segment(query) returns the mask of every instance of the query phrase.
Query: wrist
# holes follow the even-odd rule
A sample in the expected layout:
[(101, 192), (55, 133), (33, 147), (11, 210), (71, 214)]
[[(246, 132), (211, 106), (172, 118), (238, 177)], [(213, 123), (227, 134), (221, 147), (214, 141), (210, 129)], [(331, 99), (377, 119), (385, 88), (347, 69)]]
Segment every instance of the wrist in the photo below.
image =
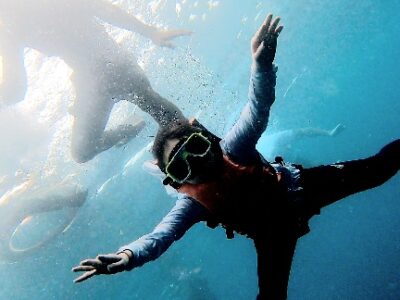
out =
[(132, 251), (128, 249), (121, 250), (123, 251), (118, 252), (118, 254), (122, 254), (123, 256), (127, 257), (127, 261), (125, 265), (125, 270), (129, 271), (135, 268), (135, 261), (133, 251)]
[(118, 252), (117, 254), (123, 254), (127, 256), (130, 261), (133, 257), (133, 253), (132, 251), (128, 249), (124, 249), (124, 250)]
[(268, 63), (263, 63), (257, 62), (257, 61), (253, 59), (252, 65), (251, 68), (253, 72), (259, 72), (257, 73), (263, 72), (267, 72), (272, 70), (273, 69), (273, 65), (272, 62)]
[(122, 251), (126, 254), (127, 254), (130, 259), (133, 257), (133, 252), (131, 250), (127, 249), (126, 249)]

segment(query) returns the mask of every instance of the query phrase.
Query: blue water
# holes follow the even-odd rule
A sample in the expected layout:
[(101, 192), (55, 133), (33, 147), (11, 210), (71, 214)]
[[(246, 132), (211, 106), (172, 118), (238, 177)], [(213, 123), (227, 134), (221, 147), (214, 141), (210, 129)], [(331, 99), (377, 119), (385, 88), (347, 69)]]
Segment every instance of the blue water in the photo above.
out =
[[(175, 13), (175, 0), (164, 4), (157, 17), (170, 27), (182, 27), (195, 31), (189, 39), (180, 39), (176, 51), (161, 49), (152, 54), (146, 66), (146, 71), (155, 89), (181, 106), (189, 117), (201, 110), (200, 120), (221, 135), (235, 122), (246, 99), (250, 63), (249, 40), (268, 11), (281, 16), (285, 27), (279, 39), (276, 63), (279, 67), (275, 102), (267, 134), (287, 129), (307, 127), (332, 128), (340, 122), (347, 127), (338, 137), (305, 139), (291, 146), (293, 151), (312, 165), (359, 158), (374, 154), (382, 145), (400, 136), (400, 2), (395, 0), (377, 1), (336, 0), (258, 1), (222, 0), (210, 11), (205, 0), (197, 3), (187, 0), (179, 17)], [(113, 276), (99, 276), (79, 285), (72, 284), (74, 274), (69, 270), (84, 258), (110, 252), (150, 231), (171, 207), (175, 201), (167, 196), (159, 180), (145, 173), (139, 165), (110, 183), (99, 193), (95, 193), (105, 181), (115, 174), (120, 174), (126, 162), (150, 140), (156, 129), (153, 125), (122, 149), (111, 149), (95, 158), (86, 179), (90, 192), (89, 197), (71, 228), (35, 255), (16, 263), (0, 265), (0, 299), (254, 299), (257, 292), (256, 257), (252, 241), (240, 236), (228, 241), (222, 229), (211, 230), (202, 224), (195, 226), (161, 258), (138, 269)], [(289, 285), (289, 299), (400, 299), (400, 179), (398, 175), (382, 186), (348, 198), (326, 209), (311, 221), (311, 232), (300, 240), (295, 254)], [(134, 12), (134, 1), (121, 1)], [(161, 70), (157, 63), (163, 57), (166, 63)], [(189, 21), (190, 14), (197, 14), (197, 19)], [(207, 13), (206, 20), (200, 20), (203, 13)], [(135, 51), (140, 52), (139, 44)]]

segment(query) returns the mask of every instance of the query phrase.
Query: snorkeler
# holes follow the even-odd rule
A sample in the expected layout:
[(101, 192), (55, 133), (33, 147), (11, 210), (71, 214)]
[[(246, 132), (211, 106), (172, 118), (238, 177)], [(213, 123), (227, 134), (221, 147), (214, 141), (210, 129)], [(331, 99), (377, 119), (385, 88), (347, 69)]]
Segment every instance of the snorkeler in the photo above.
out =
[(284, 27), (278, 25), (280, 20), (269, 15), (251, 41), (253, 62), (248, 101), (237, 122), (223, 139), (216, 136), (195, 120), (187, 120), (159, 130), (153, 146), (153, 152), (158, 166), (166, 175), (163, 183), (171, 186), (184, 195), (152, 232), (121, 248), (115, 253), (99, 255), (95, 258), (84, 260), (72, 270), (85, 272), (74, 281), (81, 282), (100, 274), (110, 274), (133, 269), (157, 258), (168, 249), (173, 242), (179, 240), (196, 222), (205, 221), (211, 228), (221, 224), (226, 229), (227, 237), (232, 238), (235, 231), (254, 240), (258, 258), (259, 299), (286, 299), (288, 282), (292, 260), (298, 238), (309, 232), (308, 222), (311, 217), (319, 213), (320, 209), (352, 194), (379, 186), (397, 173), (400, 167), (400, 139), (387, 145), (375, 155), (365, 159), (342, 162), (310, 168), (289, 164), (283, 161), (268, 163), (256, 149), (256, 143), (266, 128), (271, 107), (275, 100), (276, 68), (273, 64), (278, 36)]
[[(29, 179), (10, 189), (0, 197), (0, 262), (14, 262), (23, 258), (46, 246), (47, 244), (61, 233), (66, 231), (72, 223), (76, 216), (80, 208), (84, 203), (87, 197), (87, 190), (78, 185), (66, 180), (48, 187), (33, 188), (34, 179)], [(44, 237), (38, 242), (33, 245), (22, 248), (15, 245), (13, 241), (18, 234), (19, 229), (31, 221), (33, 217), (47, 213), (55, 212), (65, 210), (65, 218), (60, 225), (55, 226), (49, 233), (43, 233)]]
[[(256, 149), (267, 159), (277, 160), (280, 157), (287, 157), (287, 155), (291, 157), (294, 149), (293, 144), (305, 137), (335, 137), (345, 129), (345, 126), (341, 124), (337, 124), (335, 127), (329, 130), (319, 128), (309, 127), (294, 129), (289, 129), (270, 134), (263, 134), (257, 143)], [(151, 175), (157, 178), (162, 182), (165, 178), (165, 174), (160, 169), (152, 160), (147, 160), (142, 163), (142, 169)], [(172, 197), (179, 197), (179, 193), (169, 185), (165, 185), (165, 190), (168, 195)], [(152, 142), (140, 150), (139, 152), (143, 157), (144, 151), (154, 144)], [(303, 166), (305, 162), (305, 159), (296, 157), (296, 158), (302, 162)], [(135, 162), (140, 158), (135, 154), (134, 158)]]
[(101, 22), (108, 22), (113, 25), (127, 30), (134, 31), (152, 40), (155, 44), (172, 48), (171, 39), (191, 33), (184, 30), (161, 30), (145, 24), (115, 5), (103, 0), (45, 0), (28, 0), (24, 1), (0, 1), (0, 51), (3, 73), (0, 89), (0, 105), (11, 105), (24, 99), (27, 86), (27, 79), (24, 64), (24, 47), (30, 47), (50, 56), (59, 56), (73, 69), (72, 81), (76, 92), (76, 98), (70, 112), (74, 117), (71, 142), (72, 159), (80, 163), (88, 161), (98, 154), (116, 145), (122, 145), (137, 135), (144, 127), (144, 122), (140, 121), (135, 124), (124, 124), (113, 130), (105, 130), (112, 109), (115, 103), (121, 100), (127, 100), (137, 105), (144, 111), (150, 114), (162, 126), (174, 119), (184, 118), (176, 107), (153, 90), (146, 76), (135, 60), (109, 35)]

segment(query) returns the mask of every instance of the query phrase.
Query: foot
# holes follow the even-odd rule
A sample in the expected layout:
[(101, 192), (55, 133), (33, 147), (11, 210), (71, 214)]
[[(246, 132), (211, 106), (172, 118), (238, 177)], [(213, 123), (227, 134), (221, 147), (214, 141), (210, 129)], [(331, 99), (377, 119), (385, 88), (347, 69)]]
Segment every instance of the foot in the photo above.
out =
[(133, 125), (125, 125), (126, 127), (126, 129), (123, 134), (122, 132), (121, 135), (122, 135), (121, 139), (117, 142), (115, 146), (118, 148), (119, 148), (123, 146), (129, 142), (132, 138), (136, 137), (139, 133), (144, 128), (146, 124), (144, 120), (141, 120)]

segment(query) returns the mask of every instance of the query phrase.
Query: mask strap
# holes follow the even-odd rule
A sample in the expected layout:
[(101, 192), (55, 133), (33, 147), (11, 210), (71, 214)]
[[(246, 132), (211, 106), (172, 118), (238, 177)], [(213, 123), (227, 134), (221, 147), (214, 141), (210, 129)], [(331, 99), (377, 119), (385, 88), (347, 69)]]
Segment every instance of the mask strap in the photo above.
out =
[(179, 189), (181, 186), (182, 185), (176, 182), (171, 178), (168, 176), (162, 181), (163, 185), (169, 185), (175, 189)]

